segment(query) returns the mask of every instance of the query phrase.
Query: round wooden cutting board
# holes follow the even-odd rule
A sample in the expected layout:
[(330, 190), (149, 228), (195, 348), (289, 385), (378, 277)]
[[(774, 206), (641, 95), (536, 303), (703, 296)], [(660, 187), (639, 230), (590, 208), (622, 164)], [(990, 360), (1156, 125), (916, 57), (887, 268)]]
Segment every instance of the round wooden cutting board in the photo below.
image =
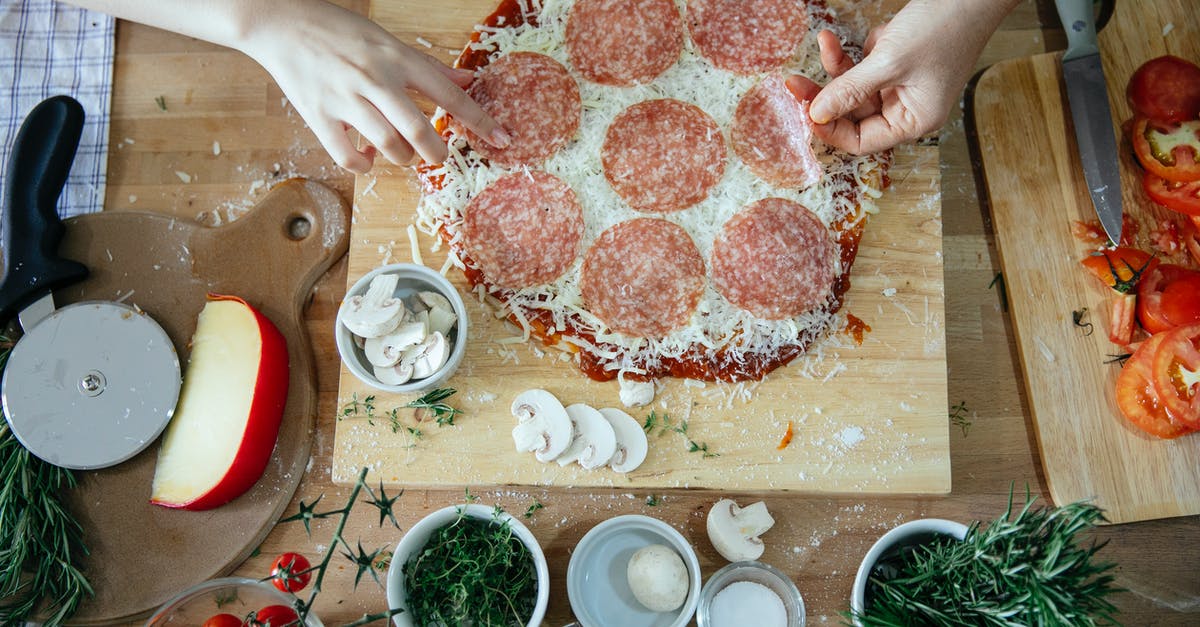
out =
[(235, 222), (216, 228), (149, 213), (107, 212), (68, 219), (60, 255), (86, 264), (92, 273), (85, 282), (55, 293), (57, 305), (90, 299), (121, 300), (147, 311), (169, 334), (185, 365), (191, 337), (208, 292), (241, 296), (275, 323), (288, 341), (290, 383), (286, 407), (273, 456), (261, 480), (247, 493), (227, 505), (205, 512), (177, 511), (151, 505), (149, 499), (158, 447), (153, 445), (129, 461), (104, 470), (77, 473), (80, 485), (68, 496), (68, 504), (83, 526), (85, 543), (91, 552), (82, 565), (97, 595), (82, 606), (71, 622), (79, 624), (108, 624), (145, 615), (182, 590), (207, 579), (228, 573), (252, 553), (283, 513), (303, 475), (308, 462), (317, 405), (316, 378), (312, 352), (301, 314), (315, 282), (348, 249), (349, 225), (347, 206), (335, 192), (317, 183), (294, 178), (278, 185), (251, 211)]

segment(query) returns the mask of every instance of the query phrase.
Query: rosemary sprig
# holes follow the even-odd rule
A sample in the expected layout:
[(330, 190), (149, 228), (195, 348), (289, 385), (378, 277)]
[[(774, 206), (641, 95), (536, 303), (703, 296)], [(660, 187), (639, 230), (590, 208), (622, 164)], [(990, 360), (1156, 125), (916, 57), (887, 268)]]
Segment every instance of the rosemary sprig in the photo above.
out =
[[(44, 625), (52, 626), (61, 624), (74, 614), (82, 600), (94, 594), (92, 587), (78, 567), (77, 559), (89, 554), (84, 544), (82, 527), (64, 507), (61, 501), (62, 494), (76, 485), (73, 472), (39, 460), (21, 445), (9, 428), (7, 420), (0, 420), (0, 625), (20, 624), (41, 614)], [(12, 344), (8, 338), (0, 336), (0, 374), (6, 365)]]
[(892, 576), (882, 576), (879, 567), (874, 571), (868, 594), (869, 604), (864, 614), (856, 617), (864, 627), (890, 627), (902, 625), (963, 626), (1069, 625), (1087, 627), (1117, 624), (1113, 617), (1117, 610), (1105, 597), (1116, 591), (1111, 571), (1116, 565), (1097, 561), (1094, 556), (1107, 542), (1080, 547), (1078, 535), (1104, 520), (1102, 510), (1083, 501), (1056, 508), (1032, 508), (1035, 500), (1027, 494), (1025, 507), (1013, 517), (1012, 494), (1005, 513), (982, 529), (978, 522), (972, 524), (962, 542), (948, 538), (918, 546), (897, 556), (888, 566), (896, 569)]
[(964, 400), (956, 405), (952, 406), (949, 415), (949, 419), (952, 425), (960, 427), (965, 438), (968, 434), (969, 428), (973, 425), (968, 413), (969, 411)]
[(430, 412), (439, 426), (454, 425), (455, 416), (462, 414), (460, 410), (442, 402), (457, 392), (452, 388), (438, 388), (408, 403), (406, 407), (422, 410)]

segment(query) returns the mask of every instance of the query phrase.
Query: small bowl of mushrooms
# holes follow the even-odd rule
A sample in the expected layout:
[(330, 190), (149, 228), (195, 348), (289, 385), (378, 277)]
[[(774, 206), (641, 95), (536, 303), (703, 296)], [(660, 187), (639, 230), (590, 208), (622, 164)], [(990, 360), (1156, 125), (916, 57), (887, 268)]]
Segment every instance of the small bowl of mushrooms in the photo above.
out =
[(356, 377), (376, 389), (401, 394), (422, 392), (438, 387), (451, 377), (461, 362), (465, 352), (468, 323), (464, 301), (455, 287), (442, 275), (422, 265), (399, 263), (376, 268), (359, 279), (348, 291), (339, 309), (335, 326), (336, 345), (343, 362)]

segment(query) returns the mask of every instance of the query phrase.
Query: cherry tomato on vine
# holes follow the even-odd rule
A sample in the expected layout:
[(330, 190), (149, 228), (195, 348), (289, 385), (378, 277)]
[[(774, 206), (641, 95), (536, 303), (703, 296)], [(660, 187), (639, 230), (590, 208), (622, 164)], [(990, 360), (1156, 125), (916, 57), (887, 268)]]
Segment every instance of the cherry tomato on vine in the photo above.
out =
[(223, 613), (212, 616), (204, 622), (202, 627), (242, 627), (244, 623), (241, 618), (231, 614)]
[(256, 613), (255, 618), (256, 623), (260, 624), (267, 627), (283, 627), (295, 623), (299, 620), (298, 614), (292, 607), (284, 605), (272, 605), (263, 608)]
[(307, 586), (311, 578), (311, 564), (306, 557), (298, 553), (290, 552), (279, 555), (274, 561), (270, 572), (272, 584), (281, 591), (294, 593), (303, 589)]

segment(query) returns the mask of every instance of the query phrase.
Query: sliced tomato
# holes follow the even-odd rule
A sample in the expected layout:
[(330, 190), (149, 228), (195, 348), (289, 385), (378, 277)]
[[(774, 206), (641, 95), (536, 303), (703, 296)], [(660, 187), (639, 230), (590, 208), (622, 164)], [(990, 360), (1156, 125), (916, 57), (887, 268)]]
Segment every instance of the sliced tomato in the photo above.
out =
[(1122, 293), (1109, 302), (1109, 338), (1113, 343), (1123, 346), (1128, 345), (1132, 341), (1136, 306), (1136, 295), (1131, 293)]
[(1177, 328), (1165, 333), (1155, 354), (1152, 367), (1156, 392), (1169, 417), (1175, 422), (1194, 430), (1200, 429), (1200, 325), (1190, 325)]
[(1183, 244), (1195, 262), (1200, 265), (1200, 216), (1190, 216), (1189, 222), (1185, 223), (1182, 233), (1182, 238)]
[(1171, 264), (1161, 264), (1156, 268), (1147, 272), (1142, 278), (1138, 286), (1137, 317), (1143, 328), (1152, 333), (1158, 333), (1200, 321), (1200, 273), (1183, 267)]
[(1145, 432), (1160, 438), (1171, 439), (1190, 433), (1192, 429), (1172, 420), (1161, 402), (1154, 383), (1154, 373), (1153, 369), (1154, 357), (1166, 334), (1155, 334), (1143, 343), (1124, 364), (1116, 382), (1116, 402), (1122, 414), (1135, 426)]
[(1134, 110), (1141, 115), (1164, 122), (1178, 122), (1200, 117), (1200, 67), (1182, 58), (1166, 55), (1148, 61), (1135, 71), (1127, 86), (1127, 97)]
[(1171, 210), (1193, 216), (1200, 216), (1200, 180), (1184, 183), (1169, 181), (1149, 171), (1145, 171), (1142, 180), (1143, 188), (1154, 202)]
[(1118, 247), (1110, 249), (1101, 249), (1091, 253), (1080, 261), (1083, 266), (1107, 286), (1123, 294), (1133, 292), (1140, 278), (1159, 264), (1158, 259), (1139, 249), (1127, 247)]
[(203, 627), (243, 627), (244, 623), (242, 619), (231, 614), (225, 613), (221, 613), (210, 617), (203, 623)]
[(1136, 158), (1146, 170), (1168, 181), (1184, 183), (1200, 180), (1200, 120), (1192, 120), (1176, 123), (1166, 123), (1158, 122), (1139, 116), (1134, 121), (1130, 132), (1131, 140)]
[[(1099, 220), (1085, 221), (1072, 221), (1072, 233), (1075, 238), (1087, 244), (1098, 247), (1103, 246), (1110, 241)], [(1122, 221), (1122, 232), (1120, 246), (1133, 246), (1136, 235), (1140, 227), (1137, 221), (1125, 212)]]

